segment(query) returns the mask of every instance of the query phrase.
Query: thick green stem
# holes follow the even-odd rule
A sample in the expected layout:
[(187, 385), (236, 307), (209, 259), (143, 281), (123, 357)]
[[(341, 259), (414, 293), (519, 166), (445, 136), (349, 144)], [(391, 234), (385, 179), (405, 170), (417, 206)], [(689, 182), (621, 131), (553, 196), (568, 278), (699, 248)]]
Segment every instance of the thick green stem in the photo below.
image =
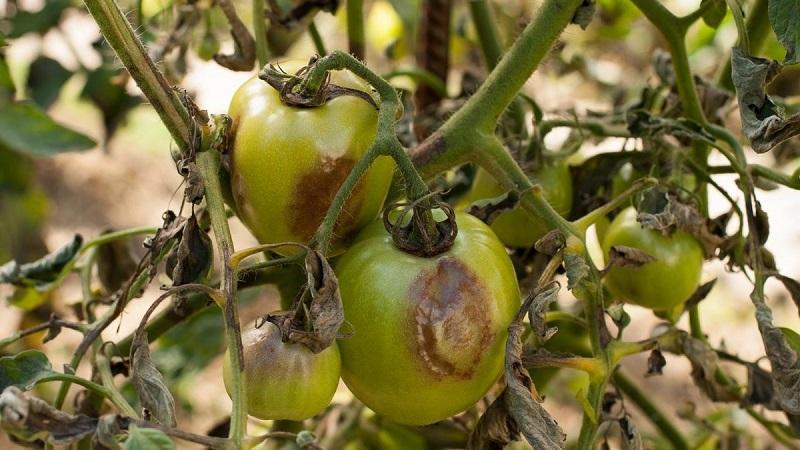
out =
[(363, 14), (363, 0), (346, 0), (347, 26), (348, 44), (349, 51), (352, 55), (362, 61), (365, 55), (365, 36)]
[(672, 445), (675, 450), (685, 450), (689, 449), (689, 444), (681, 433), (659, 408), (656, 404), (651, 401), (645, 393), (640, 390), (638, 386), (619, 369), (614, 373), (614, 383), (625, 395), (631, 401), (644, 413), (651, 422)]
[(181, 150), (187, 149), (192, 144), (192, 128), (191, 121), (186, 110), (178, 97), (146, 52), (143, 45), (134, 32), (130, 24), (114, 0), (85, 0), (85, 4), (99, 26), (103, 36), (117, 54), (124, 65), (144, 94), (148, 101), (156, 111)]
[(265, 0), (253, 0), (252, 4), (253, 10), (253, 31), (255, 36), (256, 52), (256, 56), (259, 67), (262, 67), (269, 62), (269, 52), (267, 38), (266, 19)]
[(234, 249), (223, 201), (222, 190), (219, 179), (220, 165), (220, 157), (217, 151), (207, 149), (197, 154), (197, 164), (205, 184), (205, 198), (215, 238), (220, 255), (223, 274), (221, 286), (225, 301), (224, 314), (225, 333), (231, 369), (230, 392), (233, 403), (229, 436), (239, 449), (246, 433), (247, 419), (245, 382), (243, 374), (244, 368), (243, 349), (240, 332), (238, 308), (236, 300), (237, 283), (230, 262)]

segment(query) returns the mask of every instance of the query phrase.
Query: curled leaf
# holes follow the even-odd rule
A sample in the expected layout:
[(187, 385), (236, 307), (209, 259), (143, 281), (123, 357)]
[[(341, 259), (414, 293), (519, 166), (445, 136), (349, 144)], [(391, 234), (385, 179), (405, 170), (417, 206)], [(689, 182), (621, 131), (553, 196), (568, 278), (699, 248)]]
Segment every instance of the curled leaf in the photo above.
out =
[(176, 423), (175, 407), (174, 398), (167, 387), (162, 375), (155, 366), (150, 355), (149, 346), (144, 328), (140, 327), (135, 333), (131, 347), (131, 377), (142, 406), (156, 422), (167, 426), (174, 427)]
[(490, 224), (503, 212), (514, 209), (517, 205), (519, 201), (519, 195), (513, 191), (509, 191), (499, 196), (488, 199), (480, 200), (471, 204), (467, 212), (488, 224)]
[(213, 248), (211, 240), (205, 232), (199, 227), (196, 216), (192, 215), (184, 222), (178, 245), (167, 258), (166, 269), (172, 280), (174, 286), (178, 286), (201, 281), (208, 273), (212, 265), (213, 257)]
[(97, 424), (96, 432), (93, 438), (93, 449), (121, 450), (121, 446), (116, 439), (121, 434), (122, 430), (117, 415), (107, 414), (100, 417)]
[(528, 311), (528, 316), (533, 330), (539, 338), (542, 343), (548, 340), (557, 332), (557, 327), (548, 327), (545, 319), (545, 315), (551, 304), (557, 301), (557, 296), (560, 289), (560, 284), (554, 281), (550, 283), (542, 289), (537, 292), (535, 297), (531, 302)]
[(71, 242), (66, 244), (57, 250), (45, 256), (34, 262), (19, 264), (15, 261), (11, 261), (0, 267), (0, 284), (5, 283), (13, 284), (17, 286), (36, 287), (44, 287), (57, 279), (66, 265), (76, 257), (82, 245), (83, 241), (82, 237), (76, 234)]
[(566, 240), (565, 236), (560, 230), (554, 229), (545, 234), (544, 236), (535, 242), (534, 247), (537, 251), (546, 255), (553, 256), (565, 246)]
[(791, 297), (800, 312), (800, 282), (790, 277), (780, 274), (774, 274), (775, 278), (782, 282), (784, 286), (789, 292)]
[(11, 435), (24, 442), (32, 442), (40, 439), (52, 445), (63, 446), (72, 444), (93, 433), (97, 424), (97, 419), (83, 415), (70, 415), (53, 407), (43, 400), (25, 395), (22, 390), (14, 386), (9, 386), (0, 395), (0, 428)]
[(800, 113), (785, 119), (782, 110), (765, 94), (765, 87), (782, 69), (781, 65), (775, 61), (746, 55), (740, 48), (734, 48), (731, 55), (732, 67), (732, 80), (736, 90), (743, 129), (754, 151), (761, 153), (767, 152), (780, 143), (800, 133)]
[(628, 268), (637, 268), (656, 260), (656, 258), (641, 250), (636, 248), (621, 245), (611, 246), (609, 253), (609, 263), (606, 270), (613, 266)]
[(506, 353), (504, 377), (506, 386), (503, 392), (490, 406), (481, 418), (470, 436), (467, 446), (467, 450), (499, 450), (522, 434), (533, 448), (547, 450), (563, 449), (565, 444), (565, 435), (558, 424), (542, 406), (541, 401), (529, 375), (522, 362), (522, 342), (521, 337), (524, 329), (521, 321), (536, 297), (532, 297), (524, 302), (513, 323), (509, 326)]
[(772, 313), (770, 309), (754, 289), (751, 297), (756, 309), (756, 319), (772, 369), (771, 372), (777, 405), (784, 411), (790, 414), (800, 414), (800, 356), (796, 350), (792, 348), (786, 335), (777, 327), (773, 325)]
[(589, 267), (582, 256), (569, 252), (564, 253), (564, 265), (566, 270), (568, 281), (567, 289), (571, 290), (585, 282), (590, 272)]
[(294, 310), (271, 315), (266, 319), (276, 325), (281, 331), (282, 338), (291, 342), (305, 344), (313, 353), (319, 353), (333, 343), (344, 320), (344, 313), (337, 278), (326, 258), (318, 251), (306, 247), (305, 267), (307, 279), (306, 287), (311, 297), (310, 303), (306, 305), (301, 301)]
[(642, 202), (639, 204), (637, 220), (643, 227), (659, 231), (664, 234), (669, 234), (678, 229), (683, 231), (695, 237), (702, 246), (706, 256), (712, 256), (717, 249), (725, 243), (725, 239), (711, 231), (712, 225), (710, 221), (701, 214), (695, 205), (682, 202), (675, 194), (665, 192), (658, 188), (648, 189), (644, 194)]
[(657, 347), (651, 351), (651, 352), (648, 358), (647, 365), (647, 369), (646, 376), (661, 375), (663, 374), (663, 369), (666, 365), (666, 360), (661, 351)]

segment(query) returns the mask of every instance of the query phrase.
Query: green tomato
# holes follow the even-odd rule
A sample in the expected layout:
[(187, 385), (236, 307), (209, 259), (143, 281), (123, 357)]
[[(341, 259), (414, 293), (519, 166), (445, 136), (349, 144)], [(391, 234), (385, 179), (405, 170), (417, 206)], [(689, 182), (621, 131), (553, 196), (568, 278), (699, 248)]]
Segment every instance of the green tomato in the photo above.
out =
[(612, 267), (605, 279), (606, 286), (612, 294), (620, 300), (659, 311), (671, 310), (686, 301), (696, 289), (699, 284), (704, 256), (700, 244), (690, 235), (682, 231), (677, 231), (670, 236), (665, 236), (659, 232), (641, 227), (636, 220), (637, 211), (630, 207), (622, 211), (609, 226), (602, 244), (604, 254), (608, 254), (611, 247), (619, 245), (637, 248), (657, 259), (638, 268)]
[[(302, 108), (283, 105), (276, 90), (260, 79), (254, 77), (238, 89), (230, 105), (229, 114), (233, 120), (234, 140), (231, 167), (231, 191), (238, 215), (261, 243), (294, 242), (308, 242), (318, 227), (339, 188), (354, 166), (371, 144), (376, 132), (377, 110), (364, 99), (351, 96), (339, 96), (318, 107)], [(334, 234), (343, 238), (350, 236), (377, 217), (384, 201), (393, 175), (394, 165), (390, 157), (381, 156), (373, 163), (356, 186), (340, 215)], [(369, 92), (369, 87), (349, 71), (331, 72), (331, 82), (337, 85)], [(279, 64), (290, 74), (303, 65), (296, 61)]]
[[(509, 247), (530, 247), (545, 234), (549, 229), (545, 223), (529, 216), (527, 212), (518, 207), (513, 210), (501, 212), (490, 225), (502, 242)], [(541, 185), (545, 197), (557, 212), (563, 216), (569, 213), (572, 205), (573, 191), (571, 176), (568, 165), (561, 163), (547, 163), (530, 177), (532, 182)], [(502, 195), (506, 191), (481, 167), (477, 172), (471, 189), (460, 202), (465, 207), (474, 202)]]
[[(282, 342), (279, 329), (274, 324), (266, 322), (259, 329), (251, 326), (241, 334), (244, 348), (244, 377), (247, 400), (247, 410), (250, 415), (264, 420), (302, 420), (312, 417), (325, 409), (330, 402), (337, 388), (341, 369), (341, 363), (339, 351), (335, 343), (318, 354), (314, 353), (302, 344)], [(231, 370), (228, 355), (226, 351), (223, 368), (223, 378), (226, 389), (230, 396)]]
[(457, 213), (458, 235), (452, 247), (436, 257), (424, 258), (411, 255), (397, 249), (381, 222), (373, 223), (362, 232), (349, 250), (340, 257), (336, 267), (346, 320), (352, 326), (353, 336), (340, 342), (343, 379), (354, 395), (377, 413), (397, 423), (409, 425), (429, 424), (449, 417), (471, 406), (481, 398), (495, 382), (503, 367), (507, 329), (519, 307), (519, 291), (514, 270), (504, 247), (487, 225), (472, 216)]

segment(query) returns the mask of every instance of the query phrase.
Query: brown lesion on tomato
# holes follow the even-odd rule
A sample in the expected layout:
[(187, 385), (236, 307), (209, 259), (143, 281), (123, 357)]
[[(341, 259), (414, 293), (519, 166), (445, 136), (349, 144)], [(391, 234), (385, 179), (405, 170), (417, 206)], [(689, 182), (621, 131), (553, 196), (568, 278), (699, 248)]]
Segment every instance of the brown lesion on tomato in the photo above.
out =
[[(355, 160), (344, 157), (336, 158), (322, 157), (314, 167), (300, 176), (287, 206), (288, 226), (291, 232), (305, 241), (311, 239), (319, 226), (336, 194), (355, 164)], [(356, 224), (361, 211), (364, 198), (363, 190), (364, 178), (362, 177), (353, 190), (338, 218), (334, 230), (334, 236), (345, 236), (354, 230)]]
[(489, 306), (490, 300), (486, 287), (464, 263), (452, 257), (442, 257), (435, 266), (420, 273), (412, 283), (409, 292), (409, 297), (412, 301), (408, 319), (413, 354), (418, 355), (420, 365), (437, 379), (448, 378), (468, 379), (472, 377), (483, 355), (493, 343), (496, 334)]

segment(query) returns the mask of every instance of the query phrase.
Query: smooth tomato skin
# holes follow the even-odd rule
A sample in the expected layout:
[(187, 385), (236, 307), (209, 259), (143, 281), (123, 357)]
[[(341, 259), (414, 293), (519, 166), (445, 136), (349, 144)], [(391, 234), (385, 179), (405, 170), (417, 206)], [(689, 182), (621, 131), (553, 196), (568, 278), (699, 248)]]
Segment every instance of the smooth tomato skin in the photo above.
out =
[(635, 208), (629, 207), (620, 212), (610, 224), (602, 244), (603, 251), (606, 256), (612, 246), (621, 245), (640, 249), (657, 259), (638, 268), (613, 267), (604, 279), (607, 287), (612, 294), (620, 300), (659, 311), (671, 310), (686, 301), (699, 285), (704, 257), (700, 244), (690, 235), (682, 231), (677, 231), (670, 236), (665, 236), (658, 231), (642, 228), (636, 220), (637, 214)]
[[(341, 369), (340, 353), (335, 343), (318, 354), (314, 354), (306, 347), (300, 344), (282, 342), (278, 328), (268, 321), (259, 328), (249, 326), (242, 334), (245, 367), (244, 376), (246, 388), (248, 414), (264, 420), (303, 420), (314, 416), (326, 408), (329, 404), (337, 388)], [(226, 351), (223, 368), (223, 378), (226, 389), (230, 396), (230, 382), (231, 372)]]
[[(499, 214), (492, 223), (491, 228), (505, 245), (518, 248), (529, 247), (546, 234), (549, 229), (544, 222), (531, 218), (526, 211), (518, 208)], [(547, 163), (530, 176), (531, 181), (542, 186), (545, 197), (557, 212), (563, 216), (569, 213), (572, 206), (573, 191), (571, 174), (567, 165), (562, 163)], [(465, 207), (476, 201), (498, 196), (504, 193), (505, 189), (496, 182), (486, 170), (479, 168), (477, 172), (471, 190), (461, 199), (461, 204)]]
[(339, 258), (336, 267), (346, 320), (352, 327), (353, 336), (339, 341), (342, 358), (342, 378), (355, 396), (381, 416), (398, 423), (408, 425), (425, 425), (447, 418), (471, 406), (481, 398), (496, 381), (503, 367), (507, 328), (519, 308), (520, 296), (513, 267), (504, 247), (487, 225), (472, 216), (457, 213), (458, 236), (450, 250), (433, 258), (416, 257), (397, 249), (380, 221), (364, 229), (350, 249)]
[[(370, 146), (376, 133), (377, 115), (375, 108), (363, 99), (352, 96), (339, 96), (316, 108), (296, 108), (282, 103), (276, 90), (258, 78), (253, 78), (242, 85), (234, 95), (229, 110), (235, 132), (231, 163), (231, 190), (237, 214), (261, 243), (294, 242), (308, 242), (319, 225), (333, 198), (352, 168)], [(346, 203), (335, 229), (335, 236), (348, 237), (377, 217), (387, 194), (395, 166), (389, 157), (381, 156), (369, 168)], [(370, 92), (368, 86), (348, 71), (331, 72), (331, 82), (338, 85)], [(296, 60), (279, 64), (288, 73), (294, 73), (302, 64)]]

